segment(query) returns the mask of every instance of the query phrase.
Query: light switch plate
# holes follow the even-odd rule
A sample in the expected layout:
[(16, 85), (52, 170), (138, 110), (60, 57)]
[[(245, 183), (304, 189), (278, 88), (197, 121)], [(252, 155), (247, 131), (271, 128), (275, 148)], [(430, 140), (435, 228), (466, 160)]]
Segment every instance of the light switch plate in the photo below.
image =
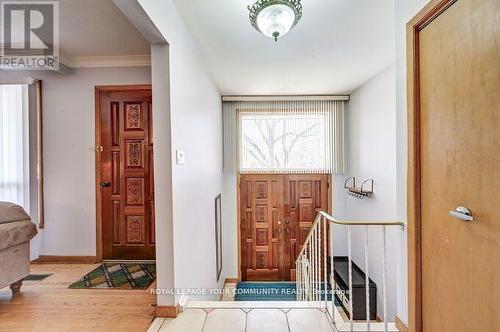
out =
[(178, 165), (182, 165), (185, 164), (185, 152), (181, 150), (176, 150), (176, 162)]

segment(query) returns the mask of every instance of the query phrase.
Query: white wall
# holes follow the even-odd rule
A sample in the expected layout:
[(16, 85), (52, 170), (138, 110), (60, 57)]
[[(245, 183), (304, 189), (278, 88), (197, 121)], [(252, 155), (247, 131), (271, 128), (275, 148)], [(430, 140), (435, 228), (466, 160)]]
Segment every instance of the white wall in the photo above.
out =
[[(210, 288), (222, 286), (224, 275), (216, 282), (214, 207), (214, 199), (222, 190), (222, 110), (220, 94), (210, 78), (198, 50), (171, 0), (162, 1), (150, 0), (139, 0), (140, 4), (168, 42), (169, 56), (162, 60), (169, 63), (171, 135), (172, 181), (172, 204), (173, 257), (167, 257), (167, 253), (157, 252), (157, 261), (168, 260), (173, 263), (174, 283), (175, 288)], [(186, 160), (184, 165), (175, 164), (175, 149), (185, 151)], [(173, 299), (159, 295), (158, 303), (162, 305), (170, 305)], [(169, 284), (159, 272), (158, 279), (159, 288)], [(153, 55), (153, 69), (158, 61), (162, 61), (161, 55)], [(169, 234), (158, 234), (158, 241), (172, 238)], [(159, 215), (157, 222), (169, 222), (166, 217)], [(164, 169), (157, 161), (154, 166), (157, 171)], [(162, 199), (157, 193), (155, 202), (159, 205)]]
[[(357, 90), (351, 97), (347, 114), (349, 124), (348, 133), (348, 173), (352, 175), (363, 176), (364, 171), (358, 167), (371, 159), (381, 172), (382, 166), (386, 166), (385, 175), (381, 173), (375, 180), (375, 195), (369, 204), (366, 199), (358, 202), (350, 197), (342, 208), (345, 217), (351, 216), (358, 219), (381, 217), (390, 217), (394, 220), (407, 221), (407, 139), (406, 30), (406, 24), (414, 16), (427, 4), (430, 0), (399, 0), (395, 2), (395, 49), (396, 59), (394, 68), (390, 68), (373, 79)], [(396, 271), (390, 275), (388, 280), (390, 300), (388, 311), (390, 315), (396, 314), (404, 323), (408, 323), (407, 232), (398, 229), (387, 233), (389, 271)], [(388, 94), (390, 89), (395, 89), (395, 104), (388, 99), (386, 101), (392, 111), (386, 111), (385, 118), (387, 122), (385, 127), (375, 135), (372, 130), (383, 124), (377, 121), (368, 123), (367, 118), (360, 119), (356, 109), (360, 107), (359, 98), (376, 92), (376, 88)], [(353, 232), (353, 236), (359, 245), (353, 245), (355, 261), (362, 267), (363, 262), (362, 249), (364, 233), (360, 232)], [(373, 271), (374, 267), (381, 263), (379, 250), (370, 250), (370, 270), (375, 272), (374, 279), (381, 290), (380, 270)], [(367, 126), (365, 135), (356, 135), (354, 130), (359, 130), (363, 123)], [(364, 158), (360, 153), (368, 146), (369, 152), (368, 159)], [(384, 89), (381, 82), (385, 79), (391, 88)], [(383, 151), (384, 156), (377, 156), (369, 151)], [(385, 147), (375, 148), (384, 142), (395, 149)], [(369, 235), (380, 241), (380, 232)], [(365, 139), (371, 131), (373, 137), (372, 141)], [(376, 108), (365, 111), (369, 113), (376, 113)], [(395, 81), (389, 82), (389, 75), (394, 79), (395, 74)], [(371, 242), (371, 248), (377, 243)], [(378, 312), (382, 312), (380, 305)]]
[(39, 255), (90, 256), (96, 255), (95, 164), (95, 98), (94, 86), (99, 85), (122, 84), (147, 84), (151, 82), (149, 66), (148, 67), (74, 69), (68, 74), (59, 74), (46, 71), (31, 72), (27, 71), (1, 71), (1, 82), (26, 82), (31, 78), (43, 79), (43, 113), (44, 177), (44, 195), (45, 227), (32, 243), (32, 260)]
[[(170, 95), (170, 78), (169, 45), (163, 44), (159, 45), (152, 45), (151, 50), (152, 69), (153, 115), (154, 120), (153, 127), (154, 155), (155, 183), (155, 222), (157, 282), (157, 288), (173, 289), (174, 285), (174, 254), (172, 196), (172, 157)], [(176, 303), (175, 295), (157, 296), (157, 305), (172, 305)]]
[[(356, 176), (358, 186), (364, 179), (374, 179), (374, 193), (371, 198), (361, 199), (347, 196), (345, 204), (344, 218), (355, 220), (396, 220), (397, 213), (396, 208), (396, 117), (395, 94), (395, 67), (391, 66), (370, 80), (352, 94), (348, 107), (347, 116), (348, 150), (348, 163), (347, 172), (349, 176)], [(389, 321), (393, 321), (396, 313), (396, 246), (399, 234), (402, 231), (398, 228), (387, 230), (387, 306), (387, 313)], [(376, 282), (378, 291), (378, 314), (382, 316), (382, 231), (382, 227), (376, 226), (370, 228), (369, 235), (369, 265), (370, 277)], [(352, 239), (353, 261), (364, 271), (364, 228), (352, 227)]]
[(239, 260), (238, 253), (238, 226), (237, 187), (237, 174), (233, 172), (224, 173), (223, 182), (223, 242), (224, 249), (223, 252), (224, 267), (223, 265), (224, 274), (229, 278), (238, 278), (238, 272), (239, 268), (238, 261)]
[[(397, 162), (396, 173), (397, 183), (396, 188), (397, 196), (397, 216), (399, 220), (406, 222), (407, 216), (407, 93), (406, 47), (406, 23), (421, 10), (430, 0), (396, 0), (395, 5), (396, 74), (396, 148)], [(407, 233), (405, 232), (400, 235), (398, 242), (397, 259), (398, 264), (397, 285), (397, 294), (398, 296), (397, 307), (398, 316), (403, 322), (408, 323), (408, 304), (407, 253)]]
[[(345, 220), (349, 218), (349, 215), (347, 210), (348, 206), (347, 207), (348, 198), (344, 186), (344, 182), (348, 175), (346, 174), (338, 174), (332, 176), (332, 216), (340, 220)], [(338, 225), (334, 225), (333, 232), (334, 232), (333, 241), (334, 256), (347, 256), (347, 230), (345, 227)], [(345, 122), (346, 120), (346, 135), (348, 135), (348, 120), (349, 104), (347, 104), (346, 109)], [(346, 158), (348, 158), (349, 148), (348, 137), (345, 141), (346, 146), (345, 148)], [(348, 165), (346, 161), (346, 172), (348, 172)]]

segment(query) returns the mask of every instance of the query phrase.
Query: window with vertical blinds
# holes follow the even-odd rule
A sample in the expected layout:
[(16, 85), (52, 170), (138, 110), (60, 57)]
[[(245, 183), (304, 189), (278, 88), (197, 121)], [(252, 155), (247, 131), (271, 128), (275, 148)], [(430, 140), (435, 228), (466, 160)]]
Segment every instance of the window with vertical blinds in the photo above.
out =
[[(229, 141), (226, 128), (230, 129), (236, 127), (230, 123), (232, 118), (237, 123), (237, 156), (238, 172), (246, 173), (342, 173), (344, 164), (343, 147), (343, 121), (344, 102), (331, 100), (307, 101), (294, 100), (292, 101), (261, 101), (225, 102), (224, 106), (225, 130), (225, 142)], [(225, 169), (235, 160), (231, 155), (225, 155)], [(225, 154), (231, 154), (232, 149), (229, 145), (224, 148)]]

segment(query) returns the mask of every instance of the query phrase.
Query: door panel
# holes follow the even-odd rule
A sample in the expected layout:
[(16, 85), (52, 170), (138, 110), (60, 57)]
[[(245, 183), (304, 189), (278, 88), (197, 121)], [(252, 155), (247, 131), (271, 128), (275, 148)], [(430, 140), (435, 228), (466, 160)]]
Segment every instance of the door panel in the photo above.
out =
[[(500, 273), (500, 215), (499, 211), (500, 165), (500, 47), (500, 35), (498, 31), (498, 16), (500, 4), (497, 0), (462, 0), (454, 3), (421, 31), (419, 43), (420, 69), (421, 230), (422, 242), (422, 315), (424, 331), (500, 331), (500, 317), (496, 309), (500, 300), (500, 288), (497, 284)], [(449, 216), (447, 212), (459, 206), (465, 206), (472, 211), (475, 221), (465, 222)]]
[(154, 236), (154, 202), (153, 171), (153, 144), (150, 131), (152, 117), (151, 90), (100, 92), (100, 136), (103, 149), (101, 153), (102, 234), (103, 259), (155, 259)]
[(284, 176), (284, 218), (285, 227), (284, 240), (286, 248), (283, 258), (284, 262), (284, 280), (295, 280), (295, 261), (307, 236), (317, 214), (321, 210), (328, 212), (328, 180), (329, 176), (325, 175), (298, 174)]
[(293, 280), (295, 276), (294, 262), (314, 220), (317, 212), (321, 210), (328, 211), (328, 175), (303, 174), (299, 175), (267, 174), (245, 174), (240, 176), (240, 210), (241, 264), (242, 280)]
[(279, 194), (283, 185), (283, 180), (281, 176), (277, 175), (242, 175), (240, 179), (240, 202), (241, 251), (242, 263), (242, 280), (279, 280), (279, 272), (282, 264), (280, 259), (281, 253), (280, 242), (281, 231), (279, 223), (282, 215), (283, 196)]

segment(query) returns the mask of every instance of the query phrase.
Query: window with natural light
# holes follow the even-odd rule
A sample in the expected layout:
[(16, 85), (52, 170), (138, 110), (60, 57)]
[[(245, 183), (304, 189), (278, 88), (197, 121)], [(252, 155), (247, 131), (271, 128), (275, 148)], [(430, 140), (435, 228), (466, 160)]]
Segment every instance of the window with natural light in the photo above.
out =
[(28, 106), (28, 89), (27, 85), (5, 85), (0, 84), (0, 201), (7, 201), (18, 204), (29, 210), (29, 129)]
[(295, 172), (328, 173), (330, 169), (330, 156), (329, 113), (320, 111), (289, 111), (250, 112), (239, 111), (239, 128), (240, 172), (246, 173), (253, 172), (270, 173), (285, 172)]

